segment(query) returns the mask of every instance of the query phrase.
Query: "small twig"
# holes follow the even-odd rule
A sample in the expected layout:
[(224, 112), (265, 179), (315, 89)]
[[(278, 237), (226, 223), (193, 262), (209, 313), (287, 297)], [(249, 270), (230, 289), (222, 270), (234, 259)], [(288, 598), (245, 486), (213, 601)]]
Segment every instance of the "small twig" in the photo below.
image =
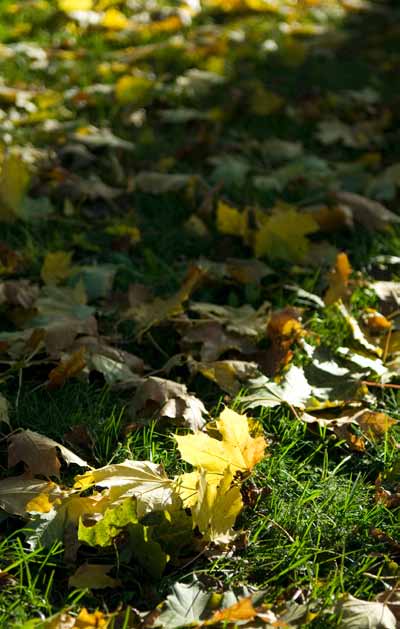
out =
[(380, 383), (364, 380), (360, 382), (362, 383), (361, 384), (372, 387), (385, 388), (400, 389), (400, 384), (382, 383)]
[(167, 358), (169, 361), (170, 357), (161, 347), (157, 342), (152, 335), (150, 331), (147, 331), (147, 336), (148, 338), (156, 349), (166, 358)]
[(21, 367), (18, 372), (18, 389), (17, 393), (15, 406), (17, 411), (18, 411), (20, 399), (21, 392), (22, 388), (23, 376), (23, 370)]
[(273, 519), (269, 519), (270, 523), (277, 528), (283, 533), (285, 534), (291, 543), (295, 543), (295, 539), (291, 536), (289, 532)]
[(392, 334), (392, 328), (391, 326), (388, 330), (385, 341), (385, 345), (383, 354), (382, 358), (382, 362), (385, 363), (388, 355), (389, 350), (389, 346)]

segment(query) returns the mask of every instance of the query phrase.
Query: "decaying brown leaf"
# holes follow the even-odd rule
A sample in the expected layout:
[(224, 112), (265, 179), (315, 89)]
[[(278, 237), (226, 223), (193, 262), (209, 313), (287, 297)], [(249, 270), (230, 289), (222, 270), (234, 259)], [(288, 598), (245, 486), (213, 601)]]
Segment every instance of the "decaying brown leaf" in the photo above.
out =
[(69, 465), (74, 464), (80, 467), (89, 467), (88, 463), (63, 446), (51, 439), (28, 429), (13, 433), (9, 438), (8, 443), (8, 467), (10, 468), (22, 461), (26, 465), (32, 475), (42, 475), (46, 477), (54, 476), (59, 477), (60, 475), (61, 462), (60, 457)]
[(182, 384), (169, 380), (152, 376), (147, 378), (142, 379), (137, 389), (134, 397), (129, 407), (129, 411), (135, 418), (140, 417), (141, 413), (146, 417), (156, 414), (161, 418), (167, 418), (172, 420), (177, 424), (182, 424), (190, 427), (192, 431), (200, 430), (204, 425), (208, 414), (204, 405), (198, 398), (193, 395), (189, 394), (186, 386)]
[(385, 229), (391, 224), (400, 222), (400, 217), (386, 208), (383, 204), (354, 193), (342, 191), (338, 191), (334, 195), (336, 201), (346, 207), (350, 209), (355, 222), (360, 224), (372, 231)]

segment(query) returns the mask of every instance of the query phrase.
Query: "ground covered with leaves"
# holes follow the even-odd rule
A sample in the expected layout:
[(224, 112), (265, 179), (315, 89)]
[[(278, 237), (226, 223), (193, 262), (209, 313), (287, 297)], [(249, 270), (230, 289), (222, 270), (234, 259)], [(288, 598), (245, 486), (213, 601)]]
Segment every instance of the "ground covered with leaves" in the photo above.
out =
[(17, 0), (0, 2), (0, 384), (0, 522), (0, 626), (26, 629), (232, 627), (400, 627), (400, 433), (399, 420), (400, 358), (400, 189), (399, 113), (400, 13), (396, 2), (353, 0)]

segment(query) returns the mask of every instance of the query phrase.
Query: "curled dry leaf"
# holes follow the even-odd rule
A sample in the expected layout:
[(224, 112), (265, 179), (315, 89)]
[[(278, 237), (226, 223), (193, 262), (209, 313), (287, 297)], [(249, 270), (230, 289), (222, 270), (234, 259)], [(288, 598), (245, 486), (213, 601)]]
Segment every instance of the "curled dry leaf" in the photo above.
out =
[(337, 191), (334, 195), (336, 201), (346, 207), (350, 209), (355, 222), (360, 224), (372, 231), (385, 229), (391, 224), (400, 222), (400, 217), (389, 210), (382, 204), (378, 202), (354, 193), (342, 191)]
[(61, 464), (59, 452), (62, 458), (68, 465), (73, 464), (83, 467), (89, 467), (88, 463), (60, 444), (53, 440), (38, 433), (28, 430), (13, 433), (8, 440), (8, 468), (12, 467), (22, 461), (27, 467), (32, 475), (42, 475), (47, 477), (54, 476), (59, 477), (60, 473)]
[(158, 414), (160, 418), (168, 418), (172, 420), (176, 423), (186, 425), (193, 431), (200, 430), (205, 424), (205, 418), (208, 414), (203, 402), (193, 395), (189, 394), (186, 386), (171, 380), (151, 376), (147, 378), (142, 379), (136, 391), (134, 398), (129, 407), (129, 411), (135, 418), (141, 413), (148, 415)]

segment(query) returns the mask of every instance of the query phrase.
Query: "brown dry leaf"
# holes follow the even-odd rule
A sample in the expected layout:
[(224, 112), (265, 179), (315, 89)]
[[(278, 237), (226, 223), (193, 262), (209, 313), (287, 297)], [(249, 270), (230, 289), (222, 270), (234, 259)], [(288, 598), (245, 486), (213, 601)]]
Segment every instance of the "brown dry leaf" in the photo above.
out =
[(49, 379), (49, 387), (54, 388), (63, 386), (66, 381), (82, 372), (86, 365), (85, 356), (85, 347), (81, 347), (78, 351), (74, 352), (67, 360), (63, 360), (54, 368), (50, 372), (48, 377)]
[(200, 318), (195, 321), (196, 326), (198, 321), (204, 321), (208, 322), (213, 321), (220, 323), (230, 333), (235, 333), (241, 336), (246, 336), (250, 338), (259, 338), (265, 335), (266, 327), (268, 322), (270, 307), (269, 301), (264, 303), (256, 310), (250, 305), (246, 304), (239, 307), (225, 306), (204, 302), (196, 302), (190, 304), (190, 311), (195, 313)]
[(244, 285), (251, 284), (259, 284), (263, 278), (274, 273), (264, 262), (256, 259), (244, 259), (228, 258), (223, 262), (215, 262), (201, 257), (196, 264), (210, 279), (220, 281), (234, 281)]
[(318, 223), (320, 231), (329, 233), (337, 231), (344, 227), (352, 227), (353, 225), (352, 215), (350, 211), (344, 207), (338, 206), (335, 207), (320, 206), (307, 208), (304, 210), (311, 215), (315, 220)]
[(267, 375), (272, 376), (276, 374), (281, 368), (288, 365), (293, 356), (292, 346), (301, 338), (305, 335), (301, 322), (301, 314), (300, 310), (290, 306), (272, 313), (267, 326), (267, 336), (272, 346), (265, 352), (265, 356), (261, 359), (263, 370)]
[(352, 269), (346, 253), (342, 252), (337, 255), (335, 267), (329, 274), (329, 286), (324, 298), (325, 304), (330, 305), (341, 299), (344, 303), (347, 301), (350, 295), (350, 286), (349, 286)]
[(202, 402), (198, 398), (193, 395), (189, 394), (186, 386), (182, 384), (166, 379), (151, 376), (142, 380), (139, 385), (129, 409), (130, 413), (136, 418), (139, 413), (143, 413), (147, 416), (157, 413), (160, 418), (165, 417), (173, 420), (180, 425), (185, 425), (194, 431), (200, 430), (205, 424), (208, 413)]
[(385, 229), (391, 224), (400, 222), (400, 217), (389, 210), (382, 204), (376, 201), (367, 198), (357, 194), (344, 191), (339, 191), (334, 193), (335, 200), (350, 210), (355, 222), (360, 224), (372, 231)]
[[(107, 629), (108, 626), (111, 620), (111, 615), (106, 615), (100, 611), (96, 611), (92, 613), (88, 612), (86, 608), (82, 608), (77, 617), (76, 615), (72, 615), (67, 611), (60, 612), (46, 619), (39, 621), (39, 624), (33, 625), (39, 629)], [(69, 2), (72, 0), (64, 0)]]
[(54, 476), (59, 477), (60, 473), (61, 463), (58, 453), (59, 450), (62, 458), (68, 465), (73, 464), (83, 467), (90, 467), (88, 463), (63, 446), (53, 440), (38, 433), (28, 430), (22, 430), (11, 435), (8, 440), (8, 467), (10, 468), (22, 461), (28, 468), (32, 475), (42, 475), (46, 477)]
[[(302, 420), (308, 423), (316, 423), (333, 431), (339, 439), (344, 439), (349, 445), (351, 449), (361, 452), (366, 451), (366, 440), (374, 442), (382, 438), (397, 421), (393, 419), (383, 412), (372, 411), (368, 409), (354, 410), (337, 417), (328, 418), (315, 415), (303, 414)], [(357, 425), (362, 434), (358, 434), (352, 429), (352, 425)]]
[(228, 350), (235, 350), (240, 353), (246, 355), (256, 352), (257, 347), (254, 341), (247, 337), (231, 332), (226, 332), (222, 324), (215, 322), (202, 322), (193, 321), (186, 322), (178, 327), (182, 335), (182, 345), (184, 350), (194, 350), (195, 345), (200, 345), (200, 357), (203, 362), (215, 361)]
[(39, 287), (28, 280), (23, 280), (11, 280), (0, 283), (0, 304), (8, 304), (26, 309), (32, 308), (39, 294)]
[(128, 309), (124, 314), (124, 319), (134, 319), (137, 324), (137, 336), (140, 341), (144, 334), (154, 326), (172, 318), (184, 312), (184, 305), (191, 295), (201, 282), (204, 276), (203, 272), (198, 267), (191, 267), (185, 280), (178, 292), (171, 297), (166, 299), (156, 298), (150, 302), (139, 304)]

